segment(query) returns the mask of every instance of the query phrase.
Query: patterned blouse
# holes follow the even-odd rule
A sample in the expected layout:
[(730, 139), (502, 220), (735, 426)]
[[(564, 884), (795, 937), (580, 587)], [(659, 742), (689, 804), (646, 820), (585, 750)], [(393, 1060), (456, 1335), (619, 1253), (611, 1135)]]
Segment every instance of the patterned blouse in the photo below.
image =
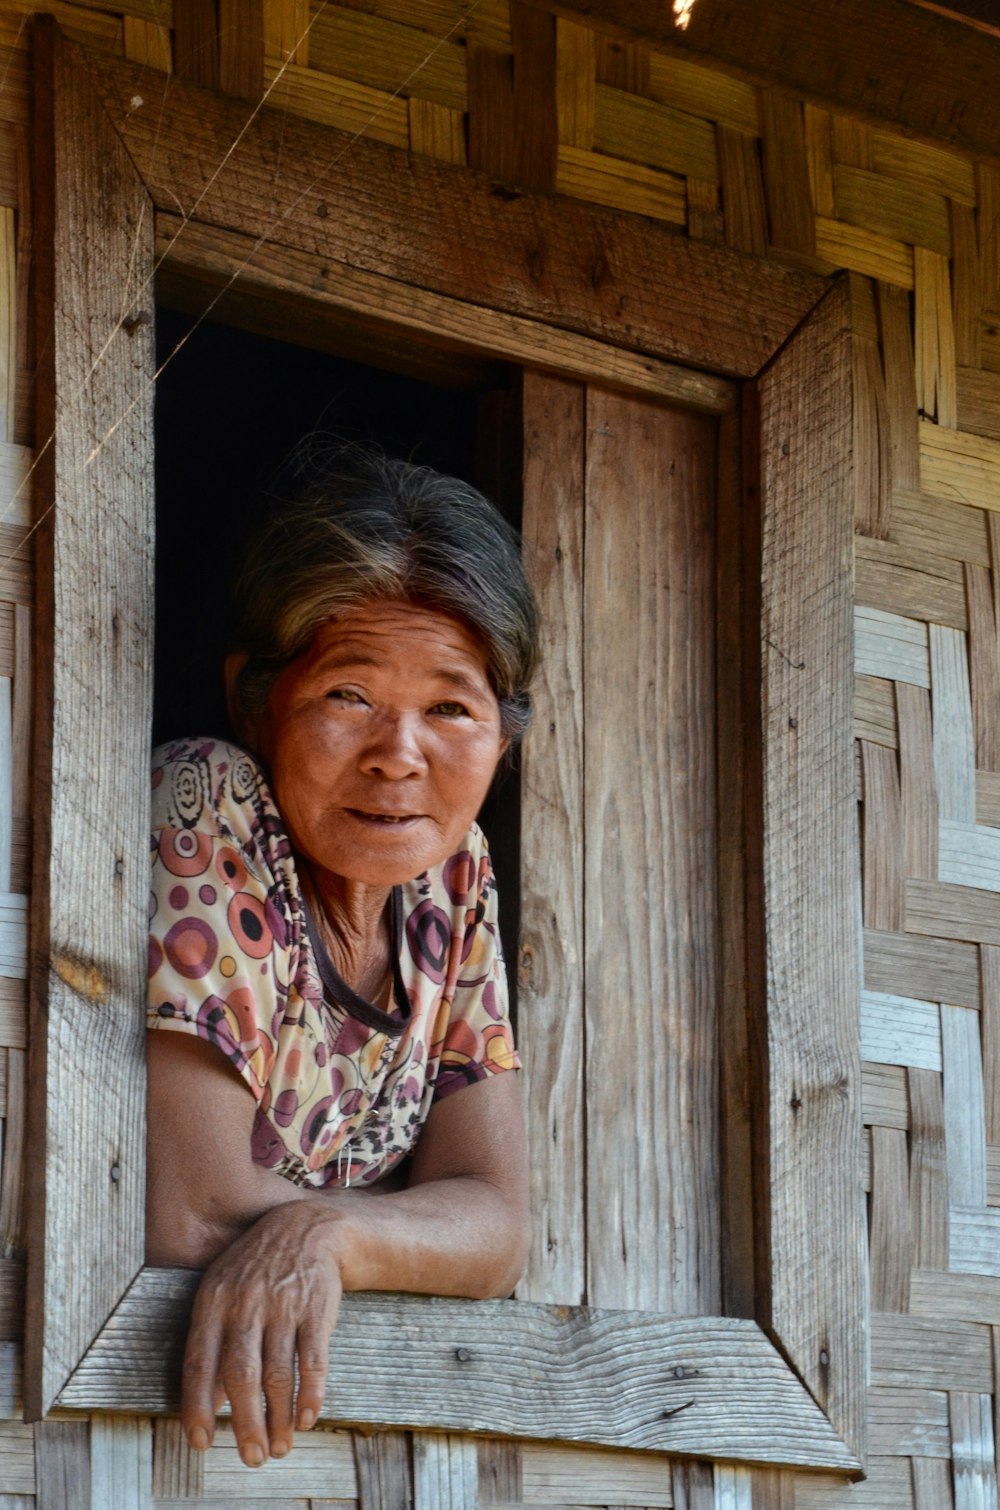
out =
[(473, 824), (464, 847), (439, 866), (392, 891), (394, 1000), (389, 1011), (361, 999), (337, 974), (309, 914), (289, 840), (260, 766), (245, 752), (218, 740), (175, 740), (154, 752), (148, 1023), (150, 1028), (190, 1033), (216, 1045), (243, 1078), (258, 1103), (251, 1140), (253, 1161), (305, 1186), (374, 1182), (412, 1148), (435, 1100), (518, 1064), (508, 1019), (506, 981), (497, 923), (496, 896), (486, 839)]

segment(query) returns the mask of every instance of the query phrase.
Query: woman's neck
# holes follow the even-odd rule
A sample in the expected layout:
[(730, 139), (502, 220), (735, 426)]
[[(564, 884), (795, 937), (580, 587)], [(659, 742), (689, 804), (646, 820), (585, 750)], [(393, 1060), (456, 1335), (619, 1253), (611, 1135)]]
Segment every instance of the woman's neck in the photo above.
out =
[(376, 1004), (385, 993), (391, 977), (391, 889), (376, 887), (327, 875), (299, 861), (307, 894), (325, 945), (337, 972), (359, 995)]

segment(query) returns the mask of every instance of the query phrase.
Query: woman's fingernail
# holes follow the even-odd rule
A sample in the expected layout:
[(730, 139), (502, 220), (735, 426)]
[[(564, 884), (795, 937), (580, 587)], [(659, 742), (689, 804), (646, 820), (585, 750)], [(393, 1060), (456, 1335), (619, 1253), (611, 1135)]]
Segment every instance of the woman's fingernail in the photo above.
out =
[(191, 1449), (197, 1451), (206, 1451), (209, 1445), (209, 1440), (207, 1432), (203, 1427), (195, 1427), (188, 1434), (188, 1443)]
[(270, 1455), (274, 1458), (281, 1458), (287, 1455), (290, 1450), (291, 1445), (287, 1440), (280, 1439), (270, 1443)]
[(263, 1463), (265, 1459), (265, 1454), (259, 1444), (255, 1443), (249, 1443), (243, 1448), (241, 1456), (245, 1465), (252, 1468), (260, 1467)]
[(299, 1414), (299, 1428), (304, 1431), (311, 1429), (316, 1419), (315, 1411), (305, 1407)]

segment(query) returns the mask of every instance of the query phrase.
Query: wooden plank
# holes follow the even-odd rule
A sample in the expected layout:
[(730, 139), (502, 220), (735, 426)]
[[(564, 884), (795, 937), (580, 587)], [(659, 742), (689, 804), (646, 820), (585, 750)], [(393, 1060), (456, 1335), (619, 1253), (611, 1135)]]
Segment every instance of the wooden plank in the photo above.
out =
[(914, 1502), (914, 1510), (954, 1510), (950, 1460), (938, 1458), (913, 1458), (912, 1463)]
[[(600, 1048), (587, 1063), (588, 1298), (594, 1303), (713, 1315), (721, 1309), (718, 1108), (718, 922), (715, 769), (714, 531), (716, 440), (713, 425), (703, 418), (590, 388), (587, 400), (586, 519), (584, 529), (584, 756), (586, 1041)], [(624, 1093), (610, 1098), (602, 1092), (608, 1062), (620, 1067)], [(706, 779), (693, 785), (683, 773), (696, 768)], [(603, 710), (600, 719), (585, 716), (589, 700)], [(632, 925), (638, 907), (647, 920), (640, 931)], [(632, 1004), (627, 1015), (616, 1006), (623, 996)]]
[(28, 1141), (26, 1127), (28, 1111), (26, 1089), (26, 1057), (23, 1050), (10, 1048), (6, 1051), (7, 1067), (7, 1112), (4, 1129), (4, 1156), (0, 1192), (0, 1253), (5, 1258), (23, 1255), (25, 1246), (24, 1193)]
[(93, 1416), (90, 1427), (91, 1510), (104, 1510), (110, 1506), (126, 1506), (133, 1510), (152, 1510), (152, 1432), (150, 1421), (121, 1415)]
[(123, 19), (123, 43), (125, 56), (132, 61), (168, 73), (173, 71), (172, 38), (170, 29), (154, 22), (137, 19), (126, 15)]
[(597, 85), (595, 101), (595, 124), (593, 145), (598, 151), (665, 170), (671, 173), (708, 181), (719, 181), (714, 129), (708, 122), (674, 107), (603, 85)]
[(890, 935), (865, 930), (863, 939), (864, 983), (866, 988), (876, 991), (898, 991), (914, 997), (919, 993), (929, 999), (976, 1007), (980, 1004), (979, 957), (977, 948), (942, 938), (921, 938), (906, 934)]
[(768, 230), (762, 166), (756, 137), (727, 125), (720, 125), (717, 132), (717, 146), (724, 215), (725, 243), (733, 250), (749, 253), (761, 258), (766, 257)]
[(987, 1275), (1000, 1278), (1000, 1252), (997, 1247), (1000, 1236), (1000, 1212), (980, 1206), (962, 1207), (953, 1204), (951, 1212), (949, 1262), (949, 1268), (956, 1273)]
[(208, 6), (198, 0), (173, 0), (174, 14), (173, 26), (175, 67), (179, 76), (211, 89), (218, 89), (218, 37), (216, 9), (214, 5)]
[(876, 127), (871, 132), (872, 167), (879, 173), (908, 182), (926, 191), (932, 191), (965, 205), (974, 206), (977, 201), (975, 166), (967, 157), (934, 144), (920, 141), (903, 135), (896, 130)]
[(305, 67), (309, 62), (310, 10), (309, 0), (266, 0), (264, 7), (264, 50), (267, 55), (278, 58), (280, 62), (291, 61)]
[(906, 1129), (910, 1123), (909, 1105), (907, 1095), (906, 1071), (902, 1066), (888, 1065), (880, 1063), (865, 1063), (862, 1067), (862, 1112), (864, 1125), (894, 1127)]
[(519, 1037), (524, 1070), (526, 1115), (534, 1133), (529, 1198), (535, 1229), (527, 1271), (518, 1289), (519, 1298), (577, 1303), (585, 1298), (585, 1242), (580, 1194), (584, 1188), (583, 901), (583, 567), (585, 408), (583, 387), (526, 371), (523, 382), (524, 457), (522, 534), (543, 626), (559, 626), (559, 633), (546, 632), (550, 651), (543, 660), (535, 692), (534, 731), (522, 754), (522, 931), (518, 963), (518, 990), (524, 1018)]
[(206, 1453), (190, 1450), (179, 1419), (159, 1419), (154, 1424), (153, 1479), (153, 1494), (157, 1501), (174, 1498), (183, 1499), (202, 1497), (204, 1485)]
[(687, 218), (685, 184), (679, 176), (574, 147), (559, 146), (555, 186), (558, 194), (676, 225), (685, 225)]
[(869, 229), (853, 226), (831, 217), (816, 216), (816, 255), (834, 268), (845, 268), (903, 289), (912, 288), (914, 282), (913, 249), (909, 244)]
[(997, 1510), (997, 1485), (994, 1455), (994, 1440), (992, 1410), (992, 1392), (974, 1393), (955, 1391), (949, 1397), (951, 1433), (951, 1452), (955, 1510)]
[(837, 164), (834, 168), (836, 218), (894, 239), (915, 245), (918, 253), (927, 250), (947, 258), (950, 253), (950, 226), (947, 202), (943, 195), (863, 168)]
[(399, 148), (409, 147), (407, 101), (399, 95), (290, 63), (281, 65), (264, 58), (264, 82), (270, 109), (279, 110), (333, 128), (352, 137)]
[(905, 874), (909, 877), (934, 878), (937, 874), (938, 835), (939, 831), (930, 701), (927, 690), (898, 682), (896, 689), (900, 754), (900, 784)]
[(670, 1463), (661, 1458), (570, 1447), (545, 1443), (526, 1443), (521, 1450), (523, 1498), (526, 1505), (552, 1506), (571, 1504), (578, 1501), (640, 1507), (644, 1510), (668, 1510), (675, 1505), (672, 1493)]
[[(300, 124), (262, 109), (247, 128), (244, 108), (176, 81), (162, 110), (132, 109), (143, 76), (129, 64), (102, 59), (89, 60), (99, 86), (138, 170), (170, 214), (198, 202), (198, 220), (259, 237), (262, 231), (278, 235), (269, 209), (277, 170), (283, 187), (280, 238), (283, 244), (415, 286), (627, 345), (640, 329), (645, 352), (686, 361), (713, 372), (754, 375), (816, 299), (825, 285), (813, 275), (762, 265), (725, 248), (690, 245), (663, 228), (638, 220), (625, 222), (599, 209), (528, 194), (501, 199), (484, 182), (455, 174), (448, 166), (410, 158), (370, 141), (349, 141), (332, 129)], [(207, 186), (205, 182), (245, 127), (239, 147)], [(622, 296), (629, 307), (629, 332), (622, 328)], [(315, 215), (318, 201), (327, 206), (325, 219)]]
[(940, 827), (939, 880), (996, 892), (1000, 890), (1000, 833), (992, 827), (942, 820)]
[(929, 1268), (917, 1267), (911, 1275), (911, 1314), (939, 1322), (970, 1322), (983, 1326), (1000, 1325), (1000, 1280), (990, 1276), (953, 1273), (944, 1268)]
[(855, 648), (854, 665), (857, 673), (872, 675), (925, 687), (930, 686), (930, 672), (927, 627), (918, 621), (876, 608), (860, 605), (854, 610)]
[[(32, 1415), (45, 1410), (143, 1262), (143, 1025), (135, 1009), (135, 982), (142, 979), (148, 880), (142, 862), (148, 835), (148, 793), (140, 777), (148, 758), (151, 679), (148, 628), (152, 614), (152, 321), (122, 329), (123, 313), (143, 308), (152, 256), (152, 219), (145, 194), (109, 122), (50, 25), (36, 21), (40, 351), (39, 435), (55, 437), (39, 468), (39, 497), (56, 503), (45, 511), (39, 577), (45, 638), (53, 650), (42, 660), (35, 745), (35, 1021), (32, 1037), (32, 1142), (51, 1151), (45, 1188), (33, 1198), (25, 1395)], [(100, 1264), (72, 1264), (80, 1254), (98, 1251)], [(72, 1065), (61, 1046), (67, 1031), (74, 1037)], [(98, 917), (92, 898), (105, 897)]]
[(867, 1396), (871, 1451), (875, 1455), (918, 1457), (947, 1457), (950, 1453), (948, 1397), (944, 1391), (899, 1387), (870, 1389)]
[(966, 636), (959, 631), (933, 624), (928, 626), (932, 691), (934, 764), (939, 814), (942, 819), (973, 824), (975, 812), (975, 747)]
[(316, 262), (309, 256), (278, 245), (256, 249), (251, 238), (181, 223), (180, 218), (157, 215), (157, 251), (174, 271), (226, 285), (235, 266), (240, 269), (240, 283), (258, 298), (271, 296), (308, 310), (313, 325), (322, 319), (323, 310), (345, 310), (382, 330), (407, 331), (436, 345), (474, 351), (579, 378), (595, 378), (615, 386), (633, 388), (712, 412), (723, 412), (735, 405), (735, 385), (715, 376), (664, 363), (569, 332), (560, 332), (469, 303), (401, 286), (388, 279), (345, 266), (326, 263), (322, 289), (316, 289)]
[(820, 1475), (796, 1478), (795, 1510), (842, 1510), (846, 1502), (854, 1510), (913, 1510), (910, 1464), (904, 1459), (888, 1457), (878, 1458), (870, 1457), (866, 1465), (867, 1473), (865, 1481), (857, 1485), (845, 1486), (843, 1482)]
[(411, 151), (424, 153), (450, 163), (464, 165), (467, 157), (463, 115), (457, 112), (412, 96), (408, 103), (409, 144)]
[(940, 1015), (937, 1003), (885, 993), (861, 990), (861, 1052), (864, 1060), (940, 1071), (942, 1066)]
[(979, 1392), (991, 1389), (992, 1363), (989, 1338), (985, 1327), (960, 1321), (940, 1322), (919, 1317), (873, 1313), (871, 1320), (871, 1384), (876, 1387), (911, 1387)]
[[(843, 286), (832, 292), (784, 350), (760, 382), (763, 532), (761, 657), (768, 697), (764, 717), (764, 880), (770, 1095), (770, 1170), (772, 1270), (771, 1319), (790, 1358), (848, 1444), (863, 1441), (861, 1316), (863, 1312), (862, 1223), (855, 1168), (861, 1115), (857, 1035), (857, 943), (854, 891), (857, 866), (851, 756), (851, 522), (842, 505), (849, 483), (851, 423), (849, 305)], [(802, 1038), (803, 1013), (814, 1028)], [(822, 1168), (822, 1200), (813, 1184)], [(828, 1266), (836, 1251), (836, 1275)]]
[(966, 560), (989, 566), (990, 560), (984, 516), (981, 509), (916, 493), (897, 493), (893, 497), (891, 538), (901, 544), (930, 550), (957, 560)]
[(871, 1306), (878, 1311), (905, 1311), (909, 1309), (909, 1283), (912, 1260), (911, 1213), (909, 1194), (907, 1136), (904, 1131), (875, 1126), (872, 1130), (873, 1170), (871, 1200), (870, 1257)]
[(982, 1059), (978, 1014), (973, 1009), (941, 1005), (945, 1135), (950, 1202), (952, 1206), (986, 1206), (985, 1122)]
[(885, 372), (890, 456), (890, 476), (892, 489), (916, 490), (919, 485), (919, 462), (916, 421), (917, 399), (909, 301), (906, 292), (890, 284), (878, 283), (877, 288), (878, 314), (882, 340), (882, 354)]
[(370, 86), (391, 94), (420, 97), (454, 111), (464, 112), (469, 106), (466, 75), (466, 50), (455, 37), (441, 36), (432, 44), (425, 30), (358, 9), (329, 5), (315, 14), (309, 33), (309, 66), (314, 70)]
[[(32, 1427), (13, 1421), (3, 1421), (0, 1425), (0, 1485), (9, 1502), (11, 1510), (36, 1510), (35, 1492), (36, 1488), (34, 1440)], [(4, 1510), (9, 1509), (0, 1498)], [(23, 1495), (25, 1499), (21, 1502), (18, 1497)]]
[(980, 1019), (983, 1059), (985, 1119), (985, 1136), (987, 1145), (1000, 1145), (1000, 950), (985, 945), (980, 948), (982, 988), (982, 999)]
[[(555, 95), (556, 51), (556, 24), (554, 18), (516, 0), (509, 0), (513, 77), (513, 170), (515, 183), (550, 194), (556, 182), (558, 140)], [(470, 131), (470, 163), (472, 158)], [(470, 99), (470, 110), (475, 102)]]
[(913, 1238), (913, 1261), (918, 1268), (942, 1270), (947, 1267), (949, 1247), (949, 1195), (947, 1173), (943, 1095), (940, 1075), (929, 1070), (912, 1067), (907, 1074), (910, 1111), (910, 1196)]
[(763, 149), (763, 173), (772, 248), (812, 256), (816, 251), (815, 219), (811, 196), (802, 104), (785, 93), (765, 88), (760, 96)]
[(413, 1482), (410, 1439), (407, 1433), (381, 1431), (374, 1433), (353, 1432), (359, 1510), (380, 1510), (384, 1506), (398, 1505), (401, 1510), (408, 1510), (413, 1502)]
[[(648, 1313), (611, 1312), (506, 1301), (472, 1302), (422, 1297), (348, 1295), (338, 1323), (323, 1419), (364, 1424), (533, 1437), (754, 1462), (808, 1464), (852, 1472), (857, 1464), (828, 1422), (754, 1323), (728, 1318), (671, 1318)], [(59, 1400), (67, 1408), (113, 1409), (129, 1414), (176, 1412), (181, 1342), (198, 1275), (182, 1270), (144, 1270), (113, 1316)], [(567, 1348), (572, 1350), (574, 1368), (566, 1370)]]
[(896, 702), (893, 683), (885, 678), (866, 675), (855, 676), (854, 711), (854, 730), (856, 739), (865, 739), (894, 749), (898, 744)]
[(477, 1442), (478, 1470), (478, 1489), (482, 1506), (523, 1502), (523, 1466), (524, 1448), (522, 1444), (498, 1438), (479, 1438)]
[(979, 239), (981, 262), (981, 285), (982, 307), (988, 310), (1000, 310), (1000, 249), (998, 245), (998, 232), (1000, 228), (1000, 170), (994, 162), (976, 163)]
[(78, 1510), (79, 1506), (92, 1505), (89, 1429), (87, 1421), (46, 1420), (35, 1424), (35, 1458), (36, 1492), (39, 1505), (52, 1510)]
[[(1000, 74), (1000, 40), (909, 5), (905, 0), (841, 0), (835, 12), (819, 14), (809, 0), (784, 0), (764, 11), (752, 0), (701, 0), (687, 12), (688, 25), (677, 27), (675, 14), (656, 0), (533, 0), (545, 8), (593, 21), (595, 25), (647, 39), (666, 51), (735, 72), (738, 76), (769, 80), (793, 94), (954, 147), (992, 157), (1000, 132), (1000, 107), (990, 83)], [(929, 57), (936, 59), (932, 77), (925, 64)]]
[(804, 103), (804, 123), (812, 198), (816, 214), (829, 219), (835, 216), (833, 177), (833, 162), (832, 119), (829, 113), (808, 102)]
[(759, 99), (756, 89), (742, 80), (659, 50), (651, 50), (649, 55), (647, 89), (649, 96), (682, 111), (714, 121), (719, 125), (752, 135), (760, 135)]
[(227, 93), (256, 103), (262, 97), (264, 84), (263, 0), (218, 0), (219, 52), (219, 88)]
[(557, 134), (559, 142), (589, 150), (593, 148), (596, 92), (596, 36), (592, 29), (558, 17), (556, 27), (556, 70), (555, 81), (557, 116)]
[[(982, 361), (982, 297), (976, 211), (972, 207), (952, 201), (950, 207), (953, 260), (952, 266), (958, 423), (961, 429), (976, 429), (966, 419), (963, 392), (968, 386), (968, 374), (978, 371)], [(977, 387), (974, 380), (971, 386), (974, 396)], [(983, 433), (994, 433), (992, 427)]]
[[(20, 1415), (20, 1340), (23, 1334), (24, 1263), (21, 1259), (3, 1258), (0, 1262), (0, 1338), (4, 1338), (0, 1345), (0, 1397), (4, 1415)], [(15, 1381), (15, 1363), (17, 1376)]]
[(752, 1482), (750, 1470), (726, 1464), (717, 1464), (714, 1469), (714, 1510), (753, 1510), (752, 1499)]
[(415, 1433), (413, 1439), (413, 1468), (414, 1510), (478, 1510), (478, 1457), (474, 1438), (453, 1433)]
[(914, 250), (915, 324), (915, 348), (917, 412), (921, 418), (933, 420), (936, 424), (953, 428), (957, 425), (957, 385), (955, 348), (948, 254), (929, 251), (918, 245)]
[(927, 492), (982, 509), (1000, 509), (1000, 441), (922, 422), (919, 428), (921, 486)]
[(1000, 826), (1000, 773), (991, 771), (976, 771), (976, 820), (978, 824), (994, 827)]
[[(979, 769), (1000, 771), (1000, 715), (996, 706), (1000, 695), (1000, 642), (994, 604), (994, 576), (986, 568), (966, 562), (965, 570), (969, 620), (970, 679), (976, 744), (976, 762)], [(990, 513), (986, 518), (991, 540), (1000, 520)]]
[(903, 867), (903, 836), (900, 803), (899, 776), (895, 752), (882, 746), (861, 741), (864, 776), (863, 837), (863, 920), (866, 927), (893, 932), (902, 930), (905, 911), (905, 875)]
[[(854, 525), (861, 535), (884, 538), (889, 528), (891, 485), (890, 467), (891, 451), (889, 436), (885, 379), (877, 339), (854, 333), (852, 341), (854, 440)], [(896, 606), (878, 602), (879, 607)]]
[(959, 364), (957, 371), (958, 424), (960, 429), (1000, 441), (1000, 375)]
[(715, 1510), (714, 1469), (713, 1464), (675, 1462), (671, 1468), (673, 1502), (677, 1510)]
[(1000, 901), (995, 894), (971, 887), (921, 880), (908, 880), (906, 884), (906, 932), (922, 934), (931, 934), (941, 938), (979, 943), (1000, 944)]

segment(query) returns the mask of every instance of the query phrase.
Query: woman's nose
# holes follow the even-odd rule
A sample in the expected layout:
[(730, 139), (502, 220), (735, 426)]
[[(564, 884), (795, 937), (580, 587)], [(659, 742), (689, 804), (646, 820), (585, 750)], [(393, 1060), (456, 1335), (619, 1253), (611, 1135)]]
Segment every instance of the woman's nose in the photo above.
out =
[(400, 780), (416, 774), (422, 774), (426, 767), (426, 760), (419, 736), (419, 720), (413, 715), (387, 715), (380, 719), (362, 756), (362, 768), (366, 773), (381, 775), (393, 780)]

